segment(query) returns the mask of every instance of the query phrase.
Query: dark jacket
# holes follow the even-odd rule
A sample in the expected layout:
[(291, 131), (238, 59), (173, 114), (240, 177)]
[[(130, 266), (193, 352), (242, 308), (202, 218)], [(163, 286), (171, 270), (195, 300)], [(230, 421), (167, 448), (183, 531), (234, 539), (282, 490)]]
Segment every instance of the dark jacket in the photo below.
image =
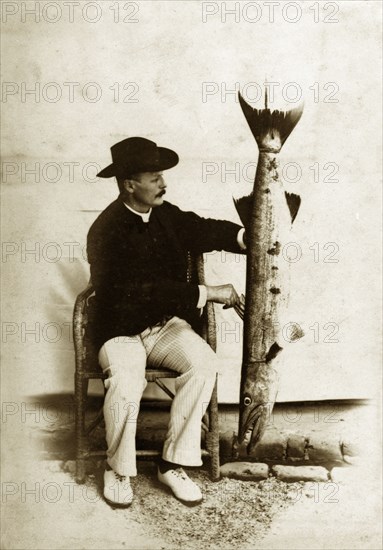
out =
[(90, 228), (87, 241), (87, 254), (90, 265), (92, 282), (96, 291), (94, 328), (93, 337), (98, 348), (107, 340), (117, 336), (127, 336), (137, 334), (159, 322), (166, 316), (176, 315), (189, 321), (198, 313), (197, 304), (199, 295), (198, 284), (186, 283), (187, 263), (187, 252), (200, 253), (216, 250), (225, 250), (233, 252), (241, 252), (237, 242), (237, 236), (240, 226), (230, 222), (202, 218), (192, 212), (185, 212), (167, 202), (153, 209), (148, 223), (144, 223), (141, 217), (127, 209), (120, 197), (104, 210)]

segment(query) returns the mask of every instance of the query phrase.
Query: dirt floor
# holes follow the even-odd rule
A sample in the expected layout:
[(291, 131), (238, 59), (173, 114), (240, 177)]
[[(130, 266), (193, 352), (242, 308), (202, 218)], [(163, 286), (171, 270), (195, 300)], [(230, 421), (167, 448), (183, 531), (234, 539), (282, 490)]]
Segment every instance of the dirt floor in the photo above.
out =
[[(380, 549), (379, 488), (376, 481), (358, 478), (362, 471), (355, 469), (354, 483), (343, 485), (328, 483), (284, 483), (272, 478), (258, 482), (253, 482), (224, 479), (216, 483), (212, 483), (204, 470), (190, 470), (189, 475), (203, 488), (204, 500), (200, 506), (188, 508), (174, 498), (155, 478), (156, 466), (151, 462), (139, 464), (139, 474), (133, 481), (135, 500), (129, 509), (112, 509), (102, 498), (103, 462), (98, 462), (84, 485), (76, 485), (71, 471), (73, 464), (56, 461), (27, 462), (23, 464), (24, 477), (14, 482), (10, 470), (3, 482), (3, 549), (97, 549), (160, 550), (265, 549)], [(14, 473), (21, 468), (21, 463), (12, 465)]]
[[(138, 462), (139, 475), (132, 480), (135, 495), (133, 505), (127, 510), (112, 509), (102, 498), (104, 461), (99, 460), (90, 465), (86, 484), (78, 485), (74, 479), (74, 465), (72, 453), (73, 435), (70, 426), (61, 432), (38, 416), (35, 425), (16, 415), (10, 415), (2, 426), (2, 550), (67, 550), (71, 549), (92, 550), (104, 549), (147, 550), (254, 550), (284, 550), (381, 549), (381, 491), (380, 446), (374, 438), (364, 438), (372, 445), (350, 470), (345, 483), (283, 483), (272, 477), (260, 482), (254, 482), (223, 479), (215, 483), (210, 480), (206, 469), (190, 469), (189, 474), (201, 487), (205, 498), (199, 507), (188, 508), (174, 498), (156, 479), (156, 465), (152, 462)], [(64, 441), (68, 449), (67, 458), (63, 450)]]

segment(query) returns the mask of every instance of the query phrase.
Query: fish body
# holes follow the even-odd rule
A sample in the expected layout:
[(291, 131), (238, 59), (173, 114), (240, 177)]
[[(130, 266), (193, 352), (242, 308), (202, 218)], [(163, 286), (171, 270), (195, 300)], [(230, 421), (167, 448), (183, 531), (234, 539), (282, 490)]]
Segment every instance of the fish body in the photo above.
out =
[(253, 109), (239, 96), (241, 106), (258, 145), (259, 155), (254, 185), (252, 194), (235, 201), (237, 209), (246, 230), (247, 250), (246, 295), (244, 314), (244, 333), (240, 396), (240, 408), (238, 438), (239, 444), (249, 438), (247, 449), (250, 453), (263, 434), (268, 422), (277, 393), (278, 375), (272, 363), (282, 349), (280, 318), (280, 309), (287, 297), (286, 280), (286, 265), (281, 254), (288, 233), (299, 209), (300, 199), (297, 195), (286, 193), (280, 180), (278, 169), (279, 165), (278, 155), (284, 142), (298, 121), (302, 113), (302, 108), (287, 112)]

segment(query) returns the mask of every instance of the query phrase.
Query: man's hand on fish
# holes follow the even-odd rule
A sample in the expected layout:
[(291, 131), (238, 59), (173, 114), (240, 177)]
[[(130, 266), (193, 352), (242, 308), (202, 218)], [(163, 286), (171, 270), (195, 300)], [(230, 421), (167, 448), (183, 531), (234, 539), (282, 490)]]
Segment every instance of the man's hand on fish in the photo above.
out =
[(243, 321), (245, 309), (245, 296), (242, 294), (241, 293), (239, 304), (235, 304), (234, 308), (236, 312)]
[(207, 286), (207, 300), (212, 301), (218, 303), (224, 304), (224, 309), (235, 307), (240, 305), (240, 299), (235, 289), (232, 284), (224, 284), (226, 285), (211, 286)]

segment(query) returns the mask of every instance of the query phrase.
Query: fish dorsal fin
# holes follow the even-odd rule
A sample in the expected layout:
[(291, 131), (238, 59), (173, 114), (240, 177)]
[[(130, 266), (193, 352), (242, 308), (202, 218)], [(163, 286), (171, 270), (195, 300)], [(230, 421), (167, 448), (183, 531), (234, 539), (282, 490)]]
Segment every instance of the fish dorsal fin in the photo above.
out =
[(291, 218), (291, 223), (293, 223), (296, 217), (300, 207), (301, 202), (301, 198), (299, 195), (292, 193), (285, 192), (285, 195), (288, 207), (290, 212)]
[(249, 230), (251, 214), (253, 205), (253, 199), (254, 197), (253, 192), (248, 195), (238, 198), (233, 198), (234, 204), (241, 220), (243, 225), (247, 231)]

